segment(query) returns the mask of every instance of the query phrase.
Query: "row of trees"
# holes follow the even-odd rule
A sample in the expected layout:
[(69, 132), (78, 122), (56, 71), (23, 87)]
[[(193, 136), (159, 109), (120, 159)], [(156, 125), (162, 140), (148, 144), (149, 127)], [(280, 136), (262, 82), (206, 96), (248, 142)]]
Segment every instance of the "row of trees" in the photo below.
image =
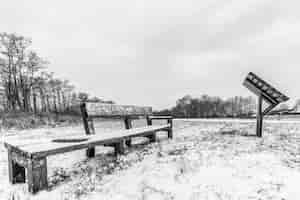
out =
[[(53, 73), (46, 72), (46, 69), (49, 63), (30, 48), (32, 41), (28, 38), (14, 34), (0, 33), (0, 83), (2, 87), (1, 92), (3, 110), (7, 111), (40, 112), (67, 112), (71, 111), (72, 107), (77, 104), (80, 100), (84, 100), (88, 99), (88, 94), (75, 92), (74, 86), (67, 80), (63, 80), (55, 77)], [(94, 97), (93, 100), (97, 101), (101, 101), (101, 99)]]
[[(194, 98), (189, 95), (187, 95), (177, 100), (176, 104), (173, 108), (169, 109), (162, 110), (155, 113), (161, 115), (167, 115), (171, 114), (175, 117), (184, 118), (199, 118), (222, 117), (250, 117), (255, 115), (257, 111), (257, 106), (255, 98), (250, 96), (248, 97), (242, 97), (238, 96), (230, 98), (224, 100), (219, 97), (212, 97), (207, 95), (203, 95), (199, 98)], [(291, 108), (288, 104), (283, 103), (275, 107), (269, 114), (272, 115), (276, 115), (281, 113), (298, 114), (300, 113), (300, 100), (299, 98)]]
[(256, 100), (252, 97), (235, 97), (224, 100), (219, 97), (213, 97), (206, 95), (204, 95), (199, 98), (194, 98), (189, 95), (187, 95), (182, 98), (176, 101), (176, 106), (168, 110), (164, 110), (157, 113), (160, 114), (171, 114), (175, 117), (186, 118), (195, 118), (218, 117), (248, 117), (254, 114), (256, 109)]

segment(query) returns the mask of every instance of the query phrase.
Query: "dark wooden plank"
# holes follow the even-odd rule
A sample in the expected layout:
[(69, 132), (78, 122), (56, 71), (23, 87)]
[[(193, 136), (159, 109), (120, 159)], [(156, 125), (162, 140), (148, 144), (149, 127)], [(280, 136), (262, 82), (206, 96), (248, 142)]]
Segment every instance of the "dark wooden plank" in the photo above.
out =
[(9, 178), (10, 183), (14, 184), (14, 172), (13, 163), (12, 159), (11, 152), (12, 151), (8, 150), (8, 164)]
[[(125, 117), (124, 121), (125, 125), (125, 129), (127, 129), (127, 130), (132, 128), (132, 121), (130, 117)], [(132, 142), (131, 138), (130, 138), (125, 141), (127, 142), (125, 142), (128, 147), (132, 146)]]
[(87, 135), (91, 134), (91, 133), (88, 121), (88, 115), (85, 104), (81, 104), (80, 106), (82, 119), (83, 121), (84, 128)]
[(148, 138), (150, 143), (152, 143), (156, 142), (157, 138), (156, 137), (156, 133), (154, 132), (150, 135), (146, 137)]
[[(5, 141), (4, 140), (4, 145), (7, 149), (8, 152), (11, 152), (13, 156), (15, 154), (16, 153), (24, 158), (29, 158), (31, 157), (30, 153), (26, 152), (25, 152), (19, 148), (20, 146), (31, 145), (40, 144), (49, 140), (43, 140), (45, 141), (39, 140), (39, 143), (34, 143), (36, 142), (30, 143), (33, 141), (28, 139), (27, 140), (25, 139), (20, 138), (18, 139), (15, 138), (14, 140), (9, 139)], [(14, 152), (13, 154), (12, 152)]]
[[(156, 133), (154, 132), (150, 135), (146, 137), (148, 138), (150, 143), (155, 142), (156, 142)], [(146, 117), (147, 123), (148, 126), (152, 126), (152, 118), (149, 116)]]
[(33, 172), (34, 172), (33, 168), (33, 164), (32, 160), (29, 160), (27, 168), (27, 180), (28, 188), (29, 192), (33, 193), (35, 192), (34, 179)]
[[(44, 141), (43, 143), (37, 144), (32, 145), (28, 144), (22, 146), (18, 146), (19, 149), (27, 154), (29, 154), (33, 157), (44, 157), (50, 155), (58, 154), (86, 148), (94, 146), (107, 144), (112, 143), (116, 143), (123, 139), (128, 139), (132, 137), (146, 136), (151, 134), (155, 131), (166, 131), (170, 129), (170, 124), (164, 125), (156, 125), (125, 130), (110, 132), (102, 133), (98, 135), (89, 135), (80, 138), (85, 138), (89, 139), (86, 141), (75, 143), (56, 143), (51, 140)], [(9, 144), (12, 145), (14, 144)]]
[(114, 144), (115, 152), (115, 154), (116, 156), (120, 154), (121, 155), (125, 154), (125, 145), (126, 147), (125, 142), (125, 140), (120, 140), (120, 141)]
[[(171, 116), (147, 116), (147, 125), (152, 125), (152, 121), (155, 120), (167, 120), (167, 122), (170, 126), (171, 127), (167, 130), (168, 134), (168, 138), (173, 138), (173, 132), (172, 128), (173, 124), (173, 117)], [(149, 136), (150, 141), (155, 141), (156, 139), (156, 135), (155, 133), (151, 136)]]
[(172, 119), (168, 119), (168, 123), (170, 126), (170, 128), (168, 130), (168, 138), (172, 139), (173, 137), (173, 120)]
[(265, 81), (253, 73), (251, 71), (247, 76), (243, 84), (250, 90), (254, 93), (259, 96), (262, 95), (262, 96), (265, 100), (269, 101), (273, 104), (278, 104), (283, 102), (289, 100), (289, 97), (286, 96), (273, 87)]
[(277, 104), (273, 104), (275, 105), (270, 105), (264, 110), (262, 114), (263, 116), (268, 114), (276, 105), (277, 107)]
[(173, 117), (171, 116), (149, 116), (148, 118), (152, 120), (164, 120), (173, 119)]
[(258, 96), (263, 96), (265, 101), (266, 101), (270, 104), (278, 104), (278, 103), (275, 98), (270, 97), (270, 95), (266, 93), (268, 95), (265, 95), (262, 91), (257, 88), (252, 84), (249, 81), (245, 80), (243, 84), (246, 88), (247, 88), (252, 92)]
[(149, 115), (148, 117), (147, 115), (146, 121), (147, 119), (147, 125), (150, 126), (152, 125), (152, 120)]
[[(80, 106), (82, 118), (84, 127), (86, 134), (87, 135), (91, 135), (95, 134), (95, 130), (93, 122), (93, 120), (89, 118), (88, 113), (86, 108), (86, 104), (81, 104)], [(93, 147), (86, 149), (86, 156), (89, 158), (95, 157), (95, 148)]]
[(95, 147), (91, 147), (86, 150), (86, 155), (88, 158), (92, 158), (95, 157)]
[(257, 137), (262, 137), (262, 129), (263, 121), (262, 106), (262, 96), (259, 96), (258, 101), (257, 120), (257, 124), (256, 131)]
[(88, 114), (89, 117), (96, 117), (115, 116), (121, 116), (140, 115), (148, 115), (152, 113), (152, 108), (150, 107), (146, 107), (127, 105), (105, 104), (101, 103), (100, 103), (86, 102), (85, 104), (86, 110)]
[(17, 183), (25, 183), (26, 178), (25, 175), (25, 166), (20, 165), (17, 161), (16, 163), (16, 159), (15, 157), (17, 156), (14, 152), (10, 151), (8, 151), (8, 163), (9, 175), (9, 179), (10, 183), (14, 184)]
[(132, 122), (131, 118), (127, 117), (124, 119), (125, 129), (131, 129), (132, 127)]
[(47, 177), (48, 173), (47, 166), (47, 159), (45, 156), (43, 159), (44, 164), (43, 162), (43, 165), (41, 167), (41, 188), (46, 189), (48, 188), (48, 182)]
[(28, 163), (27, 171), (27, 175), (29, 192), (34, 193), (36, 193), (41, 190), (46, 189), (47, 189), (48, 185), (47, 180), (47, 161), (45, 156), (44, 158), (36, 159), (30, 159)]

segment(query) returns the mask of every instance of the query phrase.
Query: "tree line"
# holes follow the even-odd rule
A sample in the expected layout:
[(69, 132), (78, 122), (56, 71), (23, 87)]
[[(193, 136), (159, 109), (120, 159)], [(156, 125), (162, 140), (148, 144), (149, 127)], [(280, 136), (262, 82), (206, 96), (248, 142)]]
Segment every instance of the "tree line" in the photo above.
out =
[(187, 95), (177, 100), (176, 104), (173, 108), (160, 111), (155, 114), (163, 115), (170, 114), (175, 117), (182, 118), (201, 118), (224, 117), (250, 117), (256, 113), (256, 100), (252, 97), (242, 97), (238, 96), (230, 98), (224, 100), (219, 97), (214, 97), (206, 95), (203, 95), (199, 98), (195, 98), (189, 95)]
[[(1, 92), (2, 110), (9, 112), (13, 111), (30, 112), (38, 113), (45, 112), (54, 112), (56, 113), (71, 112), (75, 105), (78, 105), (78, 102), (89, 99), (89, 94), (82, 92), (76, 92), (74, 86), (67, 80), (61, 79), (54, 76), (54, 73), (46, 71), (49, 64), (49, 62), (38, 55), (38, 53), (30, 48), (32, 44), (32, 40), (29, 38), (15, 34), (5, 33), (0, 33), (0, 84), (2, 87)], [(96, 97), (92, 97), (91, 100), (100, 102), (113, 103), (112, 101), (105, 101)]]

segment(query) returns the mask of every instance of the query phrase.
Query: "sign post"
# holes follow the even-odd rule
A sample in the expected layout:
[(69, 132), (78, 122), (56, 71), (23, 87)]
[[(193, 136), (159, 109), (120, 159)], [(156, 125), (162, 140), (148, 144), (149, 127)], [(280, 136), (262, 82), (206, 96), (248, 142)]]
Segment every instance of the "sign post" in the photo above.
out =
[(257, 137), (262, 137), (262, 132), (263, 118), (262, 107), (263, 99), (261, 95), (258, 98), (257, 113), (257, 122), (256, 133)]
[[(257, 115), (256, 117), (257, 119), (256, 133), (257, 137), (262, 137), (263, 119), (264, 115), (267, 115), (273, 108), (279, 104), (288, 100), (290, 98), (284, 95), (269, 84), (262, 79), (258, 77), (258, 76), (251, 72), (247, 75), (247, 76), (243, 83), (243, 85), (249, 89), (252, 92), (258, 96)], [(262, 110), (262, 106), (264, 100), (269, 106), (264, 110)]]

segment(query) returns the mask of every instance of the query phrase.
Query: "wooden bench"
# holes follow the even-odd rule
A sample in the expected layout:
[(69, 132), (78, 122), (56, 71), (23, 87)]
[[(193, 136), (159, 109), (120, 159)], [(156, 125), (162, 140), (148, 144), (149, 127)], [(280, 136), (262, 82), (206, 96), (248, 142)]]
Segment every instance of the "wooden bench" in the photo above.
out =
[[(25, 183), (27, 178), (29, 192), (35, 193), (48, 187), (47, 178), (47, 156), (83, 149), (87, 149), (87, 157), (95, 157), (95, 146), (100, 145), (115, 147), (115, 154), (123, 154), (125, 150), (126, 146), (131, 146), (131, 139), (134, 137), (139, 137), (141, 136), (149, 138), (150, 142), (156, 142), (156, 131), (166, 131), (168, 134), (168, 138), (172, 138), (172, 116), (151, 116), (152, 112), (150, 107), (124, 106), (108, 104), (92, 103), (87, 102), (80, 105), (83, 121), (83, 123), (86, 134), (79, 137), (48, 139), (32, 141), (34, 140), (21, 140), (5, 141), (4, 144), (8, 151), (8, 158), (9, 180), (12, 184), (19, 183)], [(94, 123), (93, 119), (99, 117), (112, 117), (124, 120), (125, 130), (110, 131), (96, 134)], [(134, 128), (132, 126), (132, 120), (142, 117), (146, 117), (148, 126), (144, 127)], [(167, 120), (168, 123), (163, 125), (152, 125), (152, 120)]]

